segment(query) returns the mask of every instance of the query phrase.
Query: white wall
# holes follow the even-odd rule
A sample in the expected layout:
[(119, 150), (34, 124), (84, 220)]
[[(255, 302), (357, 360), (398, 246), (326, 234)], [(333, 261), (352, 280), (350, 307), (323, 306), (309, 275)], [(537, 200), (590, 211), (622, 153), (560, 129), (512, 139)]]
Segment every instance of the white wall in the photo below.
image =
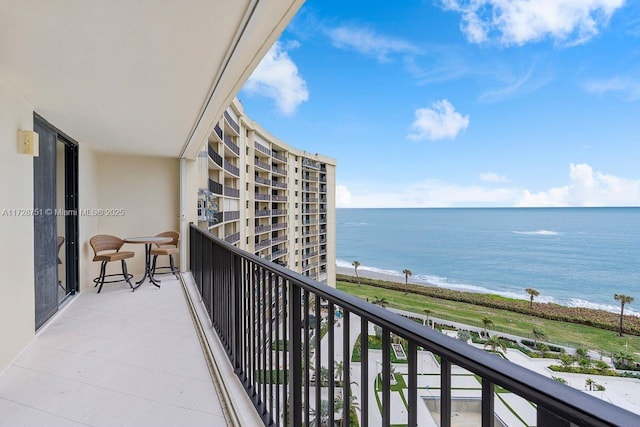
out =
[(17, 154), (17, 130), (33, 130), (33, 107), (0, 80), (0, 236), (0, 270), (2, 274), (0, 278), (0, 372), (4, 369), (18, 353), (34, 336), (35, 323), (34, 316), (34, 254), (33, 217), (29, 215), (19, 216), (7, 216), (1, 213), (3, 209), (33, 209), (33, 156)]
[[(96, 152), (92, 148), (85, 144), (79, 141), (78, 156), (78, 200), (80, 209), (93, 209), (98, 207), (98, 157)], [(98, 263), (92, 262), (93, 252), (89, 244), (89, 239), (94, 235), (98, 234), (98, 216), (80, 215), (78, 219), (79, 235), (78, 239), (79, 247), (79, 283), (81, 291), (93, 287), (93, 280), (99, 273)]]
[[(130, 156), (97, 153), (97, 176), (98, 196), (96, 208), (105, 210), (114, 209), (123, 209), (124, 215), (120, 216), (97, 216), (98, 234), (112, 234), (122, 238), (138, 236), (152, 236), (164, 231), (179, 231), (179, 159)], [(144, 264), (144, 245), (126, 244), (123, 250), (136, 252), (135, 258), (127, 261), (130, 273), (142, 273)], [(108, 274), (121, 272), (120, 263), (110, 263)], [(161, 265), (165, 265), (167, 260), (162, 260)], [(87, 243), (91, 236), (86, 236)], [(178, 266), (179, 260), (175, 259)]]

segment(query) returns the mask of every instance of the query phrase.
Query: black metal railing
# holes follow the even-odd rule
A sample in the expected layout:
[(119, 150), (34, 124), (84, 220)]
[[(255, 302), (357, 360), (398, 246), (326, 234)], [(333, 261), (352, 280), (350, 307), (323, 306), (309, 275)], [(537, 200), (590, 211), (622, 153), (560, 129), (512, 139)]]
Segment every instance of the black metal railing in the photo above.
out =
[(287, 196), (283, 196), (274, 194), (273, 196), (272, 194), (272, 199), (273, 201), (277, 201), (286, 202), (287, 200)]
[(215, 133), (220, 139), (221, 141), (223, 138), (223, 134), (222, 130), (219, 125), (220, 124), (216, 124), (214, 127), (214, 131)]
[(233, 187), (224, 186), (224, 195), (230, 197), (238, 198), (240, 194), (239, 189), (231, 188)]
[(240, 212), (238, 211), (226, 211), (224, 212), (223, 213), (223, 221), (225, 222), (229, 221), (238, 220), (240, 216)]
[(277, 167), (278, 166), (272, 165), (271, 170), (272, 168), (272, 172), (277, 174), (286, 176), (287, 174), (287, 173), (286, 169)]
[(222, 167), (223, 162), (222, 158), (211, 145), (208, 145), (208, 154), (211, 159), (219, 166)]
[(288, 225), (287, 223), (277, 222), (276, 223), (272, 223), (272, 229), (275, 230), (284, 229), (288, 227)]
[(226, 237), (225, 235), (224, 241), (230, 244), (232, 244), (238, 242), (240, 239), (240, 233), (238, 232), (230, 234), (229, 233)]
[(223, 193), (223, 185), (211, 179), (209, 179), (209, 191), (216, 194), (222, 195)]
[[(358, 416), (361, 427), (374, 423), (389, 427), (393, 408), (395, 424), (418, 425), (418, 398), (421, 414), (439, 421), (431, 424), (448, 427), (455, 423), (452, 417), (459, 414), (476, 418), (470, 425), (493, 426), (510, 398), (521, 400), (512, 411), (526, 411), (534, 426), (640, 426), (640, 416), (515, 364), (358, 298), (315, 281), (227, 244), (206, 231), (192, 225), (190, 229), (190, 263), (193, 276), (204, 305), (235, 372), (265, 425), (311, 426), (312, 417), (316, 425), (334, 425), (339, 417), (343, 426), (350, 426), (349, 408)], [(479, 402), (475, 412), (465, 408), (458, 409), (459, 391), (451, 382), (466, 373), (468, 382), (477, 384), (477, 392), (472, 393)], [(429, 376), (430, 387), (418, 386), (418, 368), (428, 356), (434, 374)], [(379, 349), (372, 349), (369, 342), (376, 342)], [(369, 333), (372, 324), (376, 336)], [(392, 392), (396, 400), (392, 408)], [(375, 418), (370, 411), (379, 411)], [(526, 415), (510, 412), (517, 417)]]
[(256, 210), (255, 213), (255, 217), (259, 217), (270, 216), (271, 214), (271, 210)]
[(227, 147), (234, 153), (237, 155), (239, 155), (240, 151), (239, 146), (234, 143), (231, 139), (231, 138), (226, 135), (224, 137), (224, 142)]
[(240, 175), (240, 171), (238, 167), (235, 166), (226, 160), (224, 162), (224, 169), (230, 173), (236, 176), (238, 176)]
[(238, 135), (240, 131), (238, 123), (235, 121), (227, 111), (226, 110), (223, 114), (225, 118), (233, 130), (234, 130)]

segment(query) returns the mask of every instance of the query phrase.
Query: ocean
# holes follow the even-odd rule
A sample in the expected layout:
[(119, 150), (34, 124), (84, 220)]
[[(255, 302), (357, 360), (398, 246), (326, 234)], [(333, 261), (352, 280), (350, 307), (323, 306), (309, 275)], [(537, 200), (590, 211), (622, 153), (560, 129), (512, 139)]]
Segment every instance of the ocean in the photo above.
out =
[(640, 315), (640, 208), (447, 208), (443, 209), (337, 209), (337, 266), (352, 268), (352, 261), (357, 260), (362, 264), (358, 269), (393, 275), (404, 283), (403, 268), (413, 271), (412, 281), (460, 290), (497, 294), (514, 298), (529, 299), (525, 288), (536, 288), (541, 294), (534, 300), (619, 312), (621, 306), (613, 299), (616, 292), (634, 297), (637, 301), (625, 306), (625, 313)]

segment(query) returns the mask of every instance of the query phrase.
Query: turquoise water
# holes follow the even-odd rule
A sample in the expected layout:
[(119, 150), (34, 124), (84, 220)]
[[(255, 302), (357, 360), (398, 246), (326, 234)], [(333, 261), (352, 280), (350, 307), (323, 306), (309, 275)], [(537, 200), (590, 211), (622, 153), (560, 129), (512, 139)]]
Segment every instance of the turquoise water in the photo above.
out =
[(531, 287), (541, 291), (536, 301), (619, 311), (619, 304), (613, 300), (614, 293), (623, 293), (637, 298), (625, 311), (640, 313), (640, 208), (551, 208), (547, 209), (499, 208), (474, 208), (470, 209), (337, 209), (337, 266), (351, 267), (352, 260), (361, 261), (361, 269), (382, 272), (404, 278), (401, 272), (405, 267), (413, 271), (413, 280), (454, 289), (494, 293), (511, 297), (528, 298), (524, 289)]

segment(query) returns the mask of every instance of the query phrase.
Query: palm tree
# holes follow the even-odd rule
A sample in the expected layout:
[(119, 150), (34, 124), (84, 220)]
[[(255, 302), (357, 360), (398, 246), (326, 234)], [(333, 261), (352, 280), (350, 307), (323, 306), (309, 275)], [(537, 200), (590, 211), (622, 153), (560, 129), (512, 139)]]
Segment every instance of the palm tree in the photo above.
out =
[(506, 351), (507, 347), (505, 342), (500, 336), (496, 334), (485, 341), (484, 348), (489, 347), (490, 347), (492, 352), (496, 353), (498, 348), (503, 349), (501, 350)]
[(408, 277), (412, 276), (412, 274), (411, 270), (407, 269), (404, 269), (402, 273), (405, 275), (405, 296), (408, 292)]
[(342, 383), (343, 378), (343, 374), (344, 364), (342, 360), (340, 361), (334, 361), (334, 369), (339, 382)]
[(484, 317), (482, 320), (484, 327), (484, 336), (486, 337), (488, 336), (487, 332), (488, 328), (494, 325), (493, 321), (487, 317)]
[(423, 313), (426, 314), (426, 319), (425, 326), (429, 326), (429, 317), (432, 312), (430, 309), (425, 309), (424, 308)]
[(352, 265), (354, 268), (357, 280), (358, 285), (360, 285), (358, 273), (358, 267), (360, 267), (361, 263), (358, 261), (356, 260), (352, 262)]
[(544, 332), (541, 330), (535, 327), (534, 327), (532, 331), (533, 332), (534, 340), (534, 347), (537, 348), (538, 348), (538, 340), (545, 339), (547, 338)]
[(313, 418), (309, 421), (311, 426), (320, 427), (324, 427), (328, 425), (329, 415), (329, 402), (326, 400), (321, 400), (321, 404), (319, 409), (320, 421), (320, 426), (317, 425), (316, 420), (316, 409), (310, 407), (310, 416)]
[(619, 336), (622, 337), (623, 335), (623, 316), (625, 304), (629, 304), (633, 302), (634, 298), (630, 296), (628, 296), (624, 294), (614, 294), (614, 300), (620, 302), (621, 306), (619, 332)]
[(530, 298), (530, 302), (529, 307), (532, 310), (534, 297), (538, 296), (541, 293), (537, 290), (532, 288), (526, 288), (525, 291), (529, 294)]
[(588, 386), (588, 388), (591, 392), (596, 384), (595, 381), (590, 378), (589, 378), (585, 380), (585, 388), (586, 390)]
[(387, 306), (389, 302), (388, 301), (385, 297), (380, 298), (376, 296), (374, 296), (374, 298), (372, 302), (374, 305), (378, 305), (384, 308), (385, 307)]

